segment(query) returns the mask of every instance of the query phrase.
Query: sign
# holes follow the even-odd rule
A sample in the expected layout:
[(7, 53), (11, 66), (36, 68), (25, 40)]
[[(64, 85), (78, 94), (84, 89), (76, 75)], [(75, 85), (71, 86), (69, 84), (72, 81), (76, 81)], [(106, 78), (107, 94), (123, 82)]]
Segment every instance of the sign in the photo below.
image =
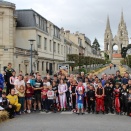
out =
[(58, 69), (61, 70), (67, 70), (69, 74), (69, 65), (67, 63), (66, 65), (62, 64), (60, 65), (58, 65)]

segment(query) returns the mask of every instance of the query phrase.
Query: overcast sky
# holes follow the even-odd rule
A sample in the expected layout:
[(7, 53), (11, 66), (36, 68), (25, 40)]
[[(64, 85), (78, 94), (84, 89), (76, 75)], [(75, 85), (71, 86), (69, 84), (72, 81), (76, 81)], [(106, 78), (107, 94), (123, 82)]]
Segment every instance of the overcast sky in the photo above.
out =
[(124, 15), (124, 19), (127, 25), (128, 34), (130, 39), (131, 35), (131, 0), (22, 0), (24, 1), (16, 0), (6, 0), (8, 1), (16, 4), (16, 9), (33, 9), (44, 17), (48, 20), (52, 22), (59, 27), (59, 28), (64, 27), (65, 30), (70, 30), (72, 34), (73, 33), (77, 31), (84, 34), (93, 42), (94, 38), (96, 37), (101, 45), (101, 49), (103, 49), (104, 45), (104, 34), (106, 25), (107, 15), (109, 15), (110, 19), (111, 31), (112, 29), (113, 36), (116, 35), (118, 29), (118, 25), (120, 21), (121, 14), (122, 8)]

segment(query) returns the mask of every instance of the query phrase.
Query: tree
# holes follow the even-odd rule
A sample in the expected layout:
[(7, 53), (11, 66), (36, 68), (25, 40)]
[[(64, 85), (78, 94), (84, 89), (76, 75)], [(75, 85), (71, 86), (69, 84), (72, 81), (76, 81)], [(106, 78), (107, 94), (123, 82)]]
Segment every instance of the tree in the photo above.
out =
[(67, 57), (68, 61), (74, 61), (74, 63), (71, 63), (69, 64), (72, 68), (73, 71), (73, 68), (78, 66), (79, 60), (79, 55), (75, 54), (68, 54)]
[(92, 49), (93, 47), (96, 51), (100, 51), (100, 45), (97, 39), (95, 38), (94, 42), (92, 44)]

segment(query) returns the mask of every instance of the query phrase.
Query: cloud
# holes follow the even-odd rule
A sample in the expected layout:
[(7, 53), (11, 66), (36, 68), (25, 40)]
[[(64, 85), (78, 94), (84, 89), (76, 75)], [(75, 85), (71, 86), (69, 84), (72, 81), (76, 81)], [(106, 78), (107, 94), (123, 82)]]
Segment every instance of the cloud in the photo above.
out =
[(69, 30), (72, 32), (74, 32), (78, 31), (82, 33), (86, 34), (87, 37), (91, 39), (92, 43), (95, 37), (96, 37), (101, 45), (102, 49), (104, 45), (104, 31), (105, 31), (107, 15), (109, 15), (110, 19), (111, 29), (114, 37), (114, 35), (116, 35), (118, 29), (118, 25), (120, 21), (121, 14), (121, 10), (123, 9), (124, 15), (124, 19), (127, 25), (127, 30), (130, 38), (131, 34), (131, 30), (130, 32), (131, 24), (130, 25), (131, 19), (130, 14), (131, 10), (130, 5), (131, 5), (131, 1), (127, 0), (90, 0), (92, 1), (86, 0), (28, 0), (24, 1), (12, 0), (7, 0), (9, 1), (16, 4), (16, 8), (19, 9), (28, 9), (32, 8), (33, 9), (47, 19), (52, 22), (59, 27), (64, 27), (64, 29)]

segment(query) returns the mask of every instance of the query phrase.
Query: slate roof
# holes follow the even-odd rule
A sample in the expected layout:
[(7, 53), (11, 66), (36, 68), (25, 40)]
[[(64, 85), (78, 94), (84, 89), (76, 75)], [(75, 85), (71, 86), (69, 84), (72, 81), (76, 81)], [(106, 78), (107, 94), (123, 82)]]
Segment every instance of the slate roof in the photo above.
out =
[(15, 15), (16, 13), (17, 19), (17, 27), (35, 27), (36, 26), (35, 17), (35, 12), (31, 9), (27, 10), (16, 10)]

